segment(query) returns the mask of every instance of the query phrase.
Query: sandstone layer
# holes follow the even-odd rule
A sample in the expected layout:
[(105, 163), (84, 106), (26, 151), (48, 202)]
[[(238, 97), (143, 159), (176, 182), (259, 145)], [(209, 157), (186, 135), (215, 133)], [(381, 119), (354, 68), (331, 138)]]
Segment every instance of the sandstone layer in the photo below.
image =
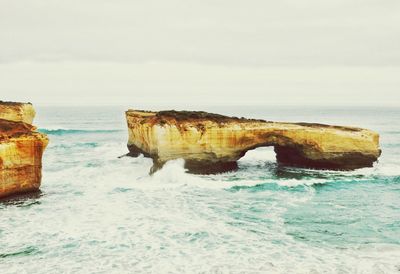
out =
[(31, 191), (39, 189), (41, 180), (42, 154), (48, 143), (48, 139), (46, 135), (36, 132), (36, 128), (31, 125), (35, 112), (31, 104), (16, 103), (4, 102), (0, 101), (0, 198), (12, 194)]
[(152, 112), (148, 111), (128, 110), (126, 114), (129, 133), (128, 147), (130, 156), (136, 156), (142, 154), (153, 159), (154, 164), (151, 173), (162, 167), (164, 163), (170, 160), (181, 158), (185, 159), (185, 167), (190, 171), (196, 173), (212, 173), (235, 169), (238, 161), (249, 150), (265, 146), (273, 146), (276, 153), (277, 162), (281, 165), (307, 168), (322, 169), (349, 170), (365, 167), (371, 167), (381, 154), (379, 147), (379, 135), (375, 132), (367, 129), (309, 123), (287, 123), (231, 117), (203, 112), (171, 111)]
[(36, 114), (34, 109), (31, 103), (22, 103), (8, 102), (0, 101), (0, 119), (1, 119), (18, 122), (23, 122), (28, 124), (32, 124), (35, 114)]

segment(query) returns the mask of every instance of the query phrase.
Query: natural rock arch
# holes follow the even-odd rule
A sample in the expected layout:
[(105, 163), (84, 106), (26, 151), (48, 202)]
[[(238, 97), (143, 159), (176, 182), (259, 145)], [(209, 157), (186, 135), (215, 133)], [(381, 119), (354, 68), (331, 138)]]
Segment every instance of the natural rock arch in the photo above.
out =
[(306, 123), (282, 123), (251, 119), (231, 117), (203, 112), (169, 111), (154, 112), (130, 110), (126, 112), (129, 134), (128, 148), (130, 157), (142, 154), (153, 159), (154, 164), (152, 172), (162, 167), (164, 163), (170, 160), (181, 158), (185, 159), (185, 167), (195, 173), (213, 173), (236, 169), (238, 160), (248, 151), (258, 147), (273, 146), (276, 153), (277, 162), (283, 165), (309, 168), (346, 170), (372, 166), (381, 153), (379, 147), (379, 135), (372, 131), (359, 128)]

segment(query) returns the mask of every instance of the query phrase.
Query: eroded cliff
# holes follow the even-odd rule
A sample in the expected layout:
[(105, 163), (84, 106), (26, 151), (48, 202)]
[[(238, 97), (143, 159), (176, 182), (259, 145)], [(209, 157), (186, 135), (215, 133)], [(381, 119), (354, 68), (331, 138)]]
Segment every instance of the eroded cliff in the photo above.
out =
[(235, 169), (238, 161), (248, 150), (264, 146), (274, 146), (276, 154), (277, 162), (283, 165), (310, 168), (348, 170), (364, 167), (371, 167), (381, 154), (379, 147), (379, 135), (375, 132), (366, 129), (306, 123), (283, 123), (260, 120), (230, 117), (203, 112), (170, 111), (150, 112), (146, 111), (128, 110), (126, 114), (129, 133), (128, 147), (130, 156), (136, 156), (142, 154), (153, 159), (154, 165), (151, 172), (157, 171), (166, 161), (181, 158), (185, 159), (185, 165), (191, 172), (200, 173), (212, 173)]
[(23, 122), (28, 124), (32, 124), (35, 114), (36, 114), (34, 109), (31, 103), (24, 103), (8, 102), (0, 101), (0, 119), (1, 119), (18, 122)]
[(40, 187), (41, 179), (42, 155), (44, 150), (48, 143), (48, 139), (46, 135), (36, 132), (36, 128), (31, 125), (35, 112), (31, 104), (16, 103), (4, 102), (0, 101), (0, 198), (12, 194), (36, 190)]

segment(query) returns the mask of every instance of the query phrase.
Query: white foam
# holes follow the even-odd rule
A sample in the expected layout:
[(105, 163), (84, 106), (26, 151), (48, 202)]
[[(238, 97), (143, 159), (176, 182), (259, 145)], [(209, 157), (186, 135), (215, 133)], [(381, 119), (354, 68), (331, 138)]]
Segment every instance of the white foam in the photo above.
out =
[(238, 161), (241, 163), (247, 163), (245, 164), (253, 163), (257, 164), (261, 162), (276, 162), (276, 155), (274, 151), (273, 147), (261, 147), (256, 149), (245, 152), (247, 153)]
[[(237, 178), (235, 172), (206, 176), (202, 176), (186, 173), (183, 160), (170, 161), (160, 170), (150, 177), (149, 172), (153, 161), (143, 156), (116, 158), (127, 152), (125, 138), (99, 135), (96, 140), (82, 136), (76, 137), (54, 138), (54, 142), (97, 142), (94, 148), (69, 147), (45, 151), (42, 190), (44, 195), (34, 205), (25, 207), (9, 206), (1, 211), (1, 254), (12, 254), (31, 247), (39, 253), (1, 258), (0, 265), (3, 272), (16, 273), (122, 273), (128, 271), (162, 273), (383, 273), (398, 273), (400, 250), (398, 245), (378, 244), (364, 245), (350, 244), (340, 248), (312, 239), (308, 242), (296, 239), (288, 233), (286, 214), (291, 207), (296, 209), (311, 201), (318, 195), (313, 185), (333, 182), (328, 179), (289, 179), (272, 176), (260, 180), (245, 170), (239, 170), (243, 177)], [(354, 180), (353, 175), (371, 176), (376, 174), (399, 175), (397, 163), (384, 161), (372, 168), (349, 172), (324, 172), (324, 174), (349, 176), (349, 180)], [(275, 161), (273, 152), (261, 149), (248, 152), (240, 162), (254, 169), (262, 162)], [(332, 203), (336, 210), (349, 208)]]

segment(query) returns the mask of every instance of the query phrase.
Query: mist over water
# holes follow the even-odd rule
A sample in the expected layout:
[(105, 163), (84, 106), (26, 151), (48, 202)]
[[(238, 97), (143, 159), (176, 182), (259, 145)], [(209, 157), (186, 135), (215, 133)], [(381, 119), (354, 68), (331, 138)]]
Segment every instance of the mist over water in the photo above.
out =
[(213, 175), (194, 175), (185, 173), (183, 160), (171, 161), (152, 176), (147, 175), (153, 161), (142, 156), (117, 158), (126, 153), (127, 133), (123, 107), (38, 107), (35, 123), (51, 139), (44, 156), (41, 192), (0, 201), (0, 273), (119, 273), (123, 272), (184, 273), (398, 273), (400, 269), (400, 132), (400, 110), (393, 108), (321, 108), (255, 107), (209, 108), (205, 110), (231, 115), (279, 121), (314, 122), (365, 127), (380, 132), (382, 155), (374, 167), (345, 172), (284, 168), (277, 165), (272, 148), (261, 148), (248, 152), (239, 162), (239, 171)]

